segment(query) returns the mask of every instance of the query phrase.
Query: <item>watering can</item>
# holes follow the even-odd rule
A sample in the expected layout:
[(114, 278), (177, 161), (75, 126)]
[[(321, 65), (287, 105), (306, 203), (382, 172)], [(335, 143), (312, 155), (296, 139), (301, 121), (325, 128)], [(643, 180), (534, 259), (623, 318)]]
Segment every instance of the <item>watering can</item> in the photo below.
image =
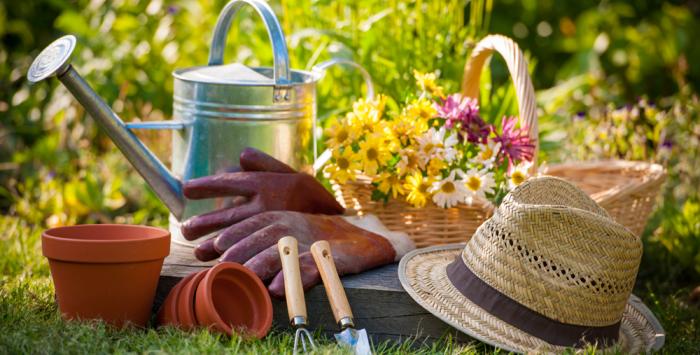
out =
[[(274, 13), (266, 2), (258, 0), (235, 0), (228, 3), (220, 14), (215, 28), (207, 66), (174, 70), (174, 106), (172, 120), (124, 123), (91, 88), (69, 63), (70, 56), (75, 47), (76, 39), (70, 35), (59, 38), (42, 51), (32, 64), (27, 75), (29, 81), (34, 83), (56, 75), (107, 134), (165, 204), (171, 213), (170, 228), (174, 242), (190, 245), (197, 243), (184, 241), (179, 229), (180, 220), (216, 209), (217, 200), (187, 200), (183, 194), (183, 181), (228, 171), (237, 166), (240, 153), (245, 147), (255, 147), (299, 170), (311, 165), (305, 157), (312, 143), (315, 156), (316, 83), (323, 77), (328, 67), (338, 64), (351, 66), (359, 70), (365, 81), (369, 98), (374, 94), (369, 74), (356, 63), (343, 59), (333, 59), (319, 64), (310, 71), (290, 69), (288, 53), (284, 34)], [(252, 6), (265, 23), (272, 46), (274, 67), (250, 68), (238, 63), (223, 65), (223, 53), (228, 31), (235, 14), (244, 5)], [(172, 166), (169, 170), (132, 132), (137, 129), (172, 130)]]

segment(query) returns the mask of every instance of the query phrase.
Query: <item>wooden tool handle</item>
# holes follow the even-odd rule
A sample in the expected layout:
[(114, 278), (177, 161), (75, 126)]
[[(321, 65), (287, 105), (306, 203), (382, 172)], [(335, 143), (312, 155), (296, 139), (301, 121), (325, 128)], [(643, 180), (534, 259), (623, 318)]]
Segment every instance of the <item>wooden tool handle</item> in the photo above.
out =
[(302, 317), (307, 318), (307, 311), (304, 296), (304, 292), (301, 279), (298, 252), (298, 247), (297, 240), (293, 237), (287, 236), (280, 239), (277, 243), (283, 270), (285, 293), (289, 318), (291, 322), (295, 317)]
[(348, 318), (352, 319), (353, 316), (344, 289), (337, 272), (333, 259), (329, 243), (326, 241), (318, 241), (311, 245), (310, 249), (322, 279), (336, 322), (340, 322), (341, 319)]

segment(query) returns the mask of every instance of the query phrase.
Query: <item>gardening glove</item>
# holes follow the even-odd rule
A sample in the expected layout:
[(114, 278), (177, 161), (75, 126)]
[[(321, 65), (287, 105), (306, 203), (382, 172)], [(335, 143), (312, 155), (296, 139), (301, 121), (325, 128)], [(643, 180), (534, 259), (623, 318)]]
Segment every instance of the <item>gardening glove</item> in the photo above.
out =
[(204, 261), (214, 259), (221, 253), (220, 261), (229, 261), (243, 264), (254, 272), (264, 281), (269, 281), (269, 292), (276, 297), (284, 297), (284, 283), (277, 243), (284, 236), (294, 236), (298, 241), (302, 283), (305, 290), (319, 283), (321, 279), (308, 248), (317, 240), (327, 240), (330, 244), (335, 264), (340, 275), (357, 273), (383, 265), (397, 261), (415, 246), (405, 233), (389, 232), (375, 216), (351, 217), (309, 214), (289, 211), (264, 212), (230, 226), (216, 237), (201, 244), (195, 250), (196, 256)]
[(262, 152), (252, 148), (246, 148), (240, 155), (240, 163), (241, 171), (231, 172), (190, 180), (184, 184), (184, 195), (189, 199), (199, 199), (229, 197), (234, 197), (233, 204), (219, 210), (195, 216), (185, 221), (181, 226), (182, 233), (186, 239), (193, 240), (234, 224), (262, 212), (283, 210), (333, 215), (343, 213), (344, 209), (326, 189), (311, 175), (297, 172), (285, 164)]

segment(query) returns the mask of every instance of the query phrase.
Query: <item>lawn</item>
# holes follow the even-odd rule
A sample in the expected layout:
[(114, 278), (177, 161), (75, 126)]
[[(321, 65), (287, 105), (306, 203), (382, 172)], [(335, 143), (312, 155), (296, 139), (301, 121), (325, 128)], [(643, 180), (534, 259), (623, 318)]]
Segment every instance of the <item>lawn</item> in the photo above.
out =
[[(212, 334), (205, 330), (185, 332), (172, 328), (125, 329), (117, 331), (101, 322), (66, 322), (61, 319), (54, 297), (54, 290), (49, 273), (48, 264), (41, 254), (40, 230), (12, 217), (0, 217), (0, 228), (5, 231), (0, 240), (0, 249), (4, 251), (0, 257), (0, 267), (3, 276), (0, 280), (0, 354), (67, 353), (93, 354), (98, 353), (253, 353), (258, 354), (291, 353), (294, 338), (292, 333), (275, 330), (262, 341), (245, 341), (237, 337), (230, 338)], [(375, 351), (382, 354), (429, 353), (477, 353), (486, 350), (486, 346), (478, 343), (468, 344), (455, 344), (447, 338), (429, 345), (421, 346), (407, 342), (403, 344), (375, 344)], [(320, 345), (316, 353), (322, 354), (343, 352), (334, 342), (318, 333), (313, 336)]]
[[(46, 260), (41, 255), (40, 230), (15, 217), (2, 216), (0, 220), (0, 227), (4, 232), (0, 238), (0, 269), (3, 275), (0, 281), (0, 353), (17, 354), (48, 353), (254, 353), (290, 353), (293, 345), (293, 335), (288, 332), (274, 331), (261, 341), (245, 341), (236, 337), (230, 338), (213, 335), (204, 330), (189, 333), (170, 328), (160, 329), (131, 329), (119, 330), (111, 329), (100, 322), (89, 323), (65, 322), (61, 318), (54, 300), (54, 292)], [(663, 351), (670, 354), (688, 353), (700, 349), (700, 308), (687, 304), (688, 287), (679, 287), (665, 277), (654, 272), (661, 261), (645, 257), (635, 293), (641, 297), (659, 319), (668, 334)], [(456, 344), (448, 338), (431, 344), (424, 344), (407, 342), (402, 344), (375, 344), (375, 353), (382, 354), (430, 353), (441, 354), (452, 354), (497, 353), (496, 349), (477, 342), (466, 344)], [(341, 351), (332, 340), (314, 334), (320, 345), (317, 353), (337, 353)]]

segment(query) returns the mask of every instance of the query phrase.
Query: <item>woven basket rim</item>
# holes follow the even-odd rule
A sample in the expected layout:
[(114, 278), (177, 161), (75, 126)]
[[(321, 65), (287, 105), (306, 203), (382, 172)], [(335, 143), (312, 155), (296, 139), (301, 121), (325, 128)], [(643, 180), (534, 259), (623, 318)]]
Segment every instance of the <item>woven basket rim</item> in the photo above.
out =
[(606, 204), (623, 199), (639, 191), (658, 188), (665, 180), (666, 176), (666, 168), (657, 163), (642, 161), (636, 161), (612, 159), (608, 160), (575, 161), (556, 164), (548, 166), (547, 174), (562, 171), (576, 171), (581, 172), (593, 170), (614, 172), (612, 171), (629, 170), (644, 171), (644, 173), (636, 176), (629, 176), (625, 183), (611, 186), (608, 189), (594, 193), (590, 196), (599, 204)]

